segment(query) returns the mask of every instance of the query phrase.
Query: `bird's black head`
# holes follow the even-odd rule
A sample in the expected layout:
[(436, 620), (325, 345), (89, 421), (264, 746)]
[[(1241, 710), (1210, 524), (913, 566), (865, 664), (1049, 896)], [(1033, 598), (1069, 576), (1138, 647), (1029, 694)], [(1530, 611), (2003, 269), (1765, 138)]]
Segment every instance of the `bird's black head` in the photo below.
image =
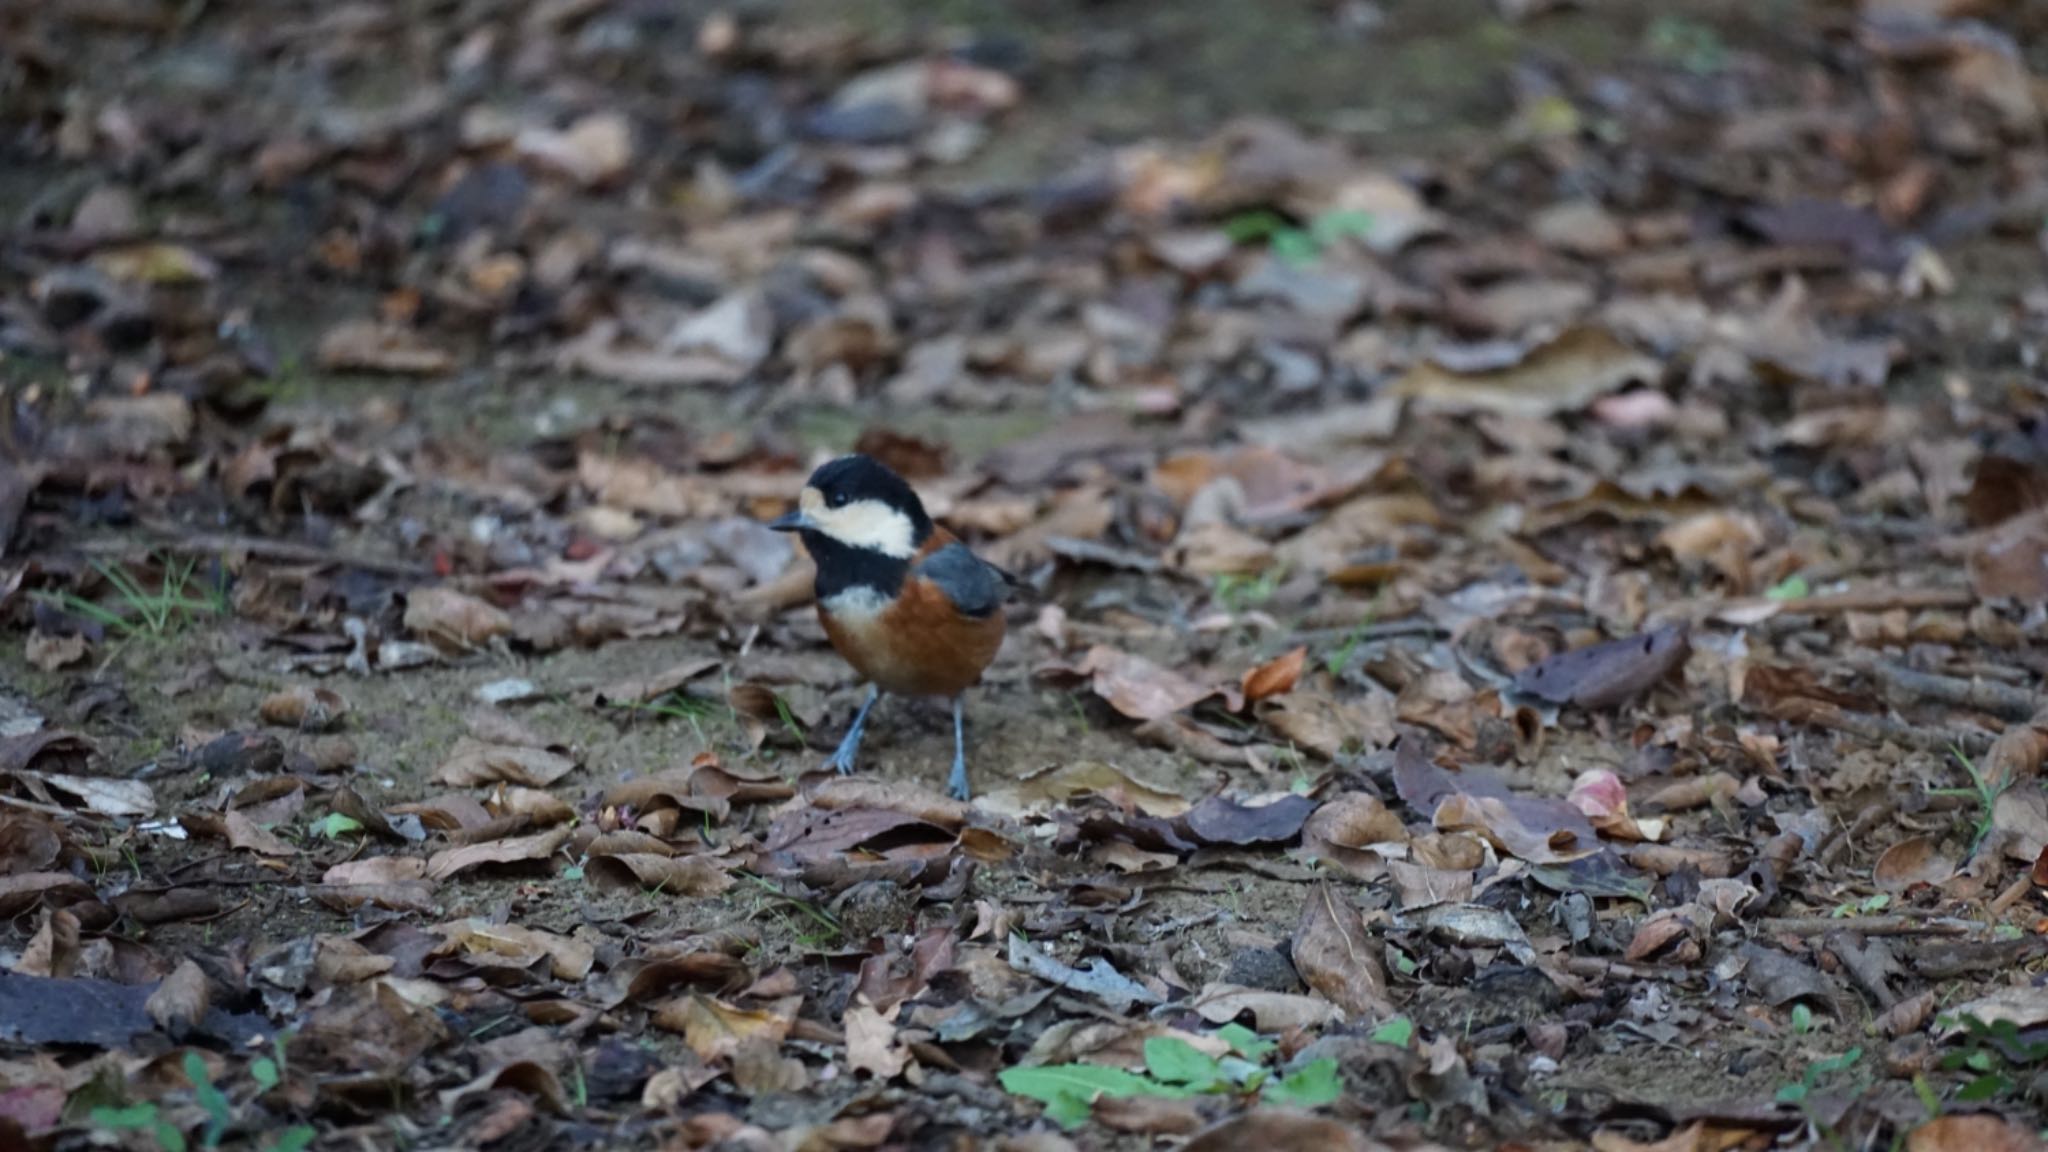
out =
[(857, 454), (841, 457), (824, 464), (813, 473), (799, 497), (797, 509), (771, 524), (778, 530), (800, 531), (815, 557), (821, 547), (867, 551), (902, 560), (910, 558), (932, 533), (933, 525), (914, 490), (904, 479), (871, 457)]

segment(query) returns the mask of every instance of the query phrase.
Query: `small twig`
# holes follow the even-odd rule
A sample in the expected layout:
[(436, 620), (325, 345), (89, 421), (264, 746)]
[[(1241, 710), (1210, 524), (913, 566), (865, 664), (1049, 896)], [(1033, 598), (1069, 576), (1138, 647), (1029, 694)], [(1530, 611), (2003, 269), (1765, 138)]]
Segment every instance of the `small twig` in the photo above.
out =
[(1989, 749), (1997, 737), (1980, 729), (1959, 727), (1944, 728), (1915, 725), (1892, 717), (1853, 712), (1835, 705), (1816, 702), (1800, 715), (1777, 717), (1844, 733), (1874, 742), (1889, 741), (1904, 746), (1937, 753), (1956, 748), (1971, 756), (1976, 756)]
[(1697, 983), (1697, 974), (1678, 968), (1643, 965), (1594, 957), (1572, 956), (1564, 959), (1565, 970), (1571, 975), (1591, 978), (1610, 977), (1637, 980), (1657, 980), (1679, 984)]
[(74, 820), (82, 817), (86, 818), (97, 819), (96, 815), (88, 811), (68, 809), (8, 795), (0, 794), (0, 804), (36, 812), (64, 820)]
[(1781, 602), (1783, 614), (1792, 615), (1819, 615), (1853, 612), (1881, 612), (1896, 609), (1918, 610), (1971, 607), (1978, 603), (1978, 596), (1967, 588), (1901, 588), (1878, 586), (1853, 589), (1839, 593), (1790, 598)]
[(1866, 653), (1851, 655), (1849, 663), (1858, 670), (1877, 679), (1890, 702), (1896, 706), (1922, 701), (1932, 701), (1985, 712), (2007, 720), (2022, 721), (2030, 719), (2048, 704), (2048, 697), (2024, 688), (1921, 671)]
[(1764, 932), (1798, 936), (1821, 935), (1837, 932), (1853, 932), (1868, 936), (1893, 936), (1916, 935), (1959, 936), (1978, 931), (1982, 926), (1973, 922), (1949, 918), (1919, 918), (1903, 915), (1841, 917), (1819, 916), (1766, 918), (1759, 922), (1759, 929)]
[(1739, 616), (1767, 611), (1769, 619), (1778, 619), (1860, 612), (1875, 613), (1898, 609), (1917, 610), (1970, 608), (1978, 603), (1978, 597), (1966, 588), (1899, 588), (1884, 586), (1868, 586), (1837, 593), (1773, 600), (1759, 597), (1737, 598), (1704, 604), (1701, 618)]
[(2004, 916), (2030, 892), (2035, 886), (2031, 870), (2022, 873), (1992, 900), (1988, 910), (1995, 916)]

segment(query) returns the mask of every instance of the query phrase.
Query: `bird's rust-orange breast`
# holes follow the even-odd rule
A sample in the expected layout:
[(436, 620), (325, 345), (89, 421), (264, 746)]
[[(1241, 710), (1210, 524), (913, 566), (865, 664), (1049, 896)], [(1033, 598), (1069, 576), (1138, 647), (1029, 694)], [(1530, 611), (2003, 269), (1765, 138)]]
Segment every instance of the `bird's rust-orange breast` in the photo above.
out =
[[(818, 616), (835, 650), (865, 678), (892, 694), (953, 696), (974, 684), (998, 653), (1006, 626), (1001, 611), (978, 618), (960, 613), (944, 592), (930, 581), (911, 576), (893, 602), (864, 604), (852, 599), (835, 610), (820, 602)], [(953, 540), (943, 529), (935, 531), (920, 551), (920, 559)]]

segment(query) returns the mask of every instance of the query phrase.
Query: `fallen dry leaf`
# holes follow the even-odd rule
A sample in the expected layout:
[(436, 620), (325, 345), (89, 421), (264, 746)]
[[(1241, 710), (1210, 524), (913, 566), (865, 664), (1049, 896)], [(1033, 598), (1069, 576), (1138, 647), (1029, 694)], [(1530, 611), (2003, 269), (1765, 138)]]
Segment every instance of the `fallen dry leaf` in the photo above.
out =
[(1614, 772), (1604, 769), (1593, 769), (1583, 773), (1574, 781), (1568, 802), (1586, 816), (1596, 829), (1620, 839), (1635, 841), (1660, 841), (1667, 829), (1663, 819), (1638, 819), (1630, 813), (1626, 787)]
[(414, 589), (408, 594), (403, 623), (408, 630), (448, 650), (464, 651), (480, 647), (511, 632), (512, 620), (505, 612), (477, 598), (443, 586)]
[(686, 1042), (699, 1059), (708, 1062), (731, 1058), (744, 1049), (760, 1047), (776, 1049), (789, 1034), (798, 1000), (792, 997), (758, 1009), (747, 1009), (706, 995), (692, 994), (659, 1005), (652, 1018), (657, 1027), (683, 1034)]
[(1391, 386), (1392, 392), (1431, 407), (1457, 412), (1488, 411), (1541, 417), (1579, 410), (1600, 396), (1632, 383), (1654, 384), (1664, 373), (1659, 361), (1634, 351), (1602, 327), (1571, 327), (1552, 341), (1533, 348), (1505, 364), (1457, 369), (1432, 360), (1419, 363)]
[[(1090, 679), (1093, 691), (1124, 716), (1143, 721), (1163, 719), (1222, 692), (1218, 687), (1194, 681), (1142, 657), (1105, 645), (1093, 646), (1079, 664), (1069, 668), (1061, 666), (1041, 670), (1041, 676), (1049, 672)], [(1233, 700), (1232, 712), (1238, 710)]]
[(44, 672), (54, 672), (83, 661), (88, 653), (88, 642), (82, 634), (51, 635), (40, 631), (30, 632), (25, 644), (25, 657), (31, 665)]
[(1386, 863), (1380, 854), (1371, 850), (1372, 845), (1406, 845), (1409, 836), (1403, 824), (1378, 798), (1363, 792), (1342, 793), (1317, 808), (1302, 826), (1302, 855), (1306, 860), (1330, 862), (1358, 880), (1374, 880), (1385, 874)]
[(321, 368), (338, 372), (366, 372), (411, 376), (436, 376), (448, 374), (455, 369), (456, 361), (451, 353), (428, 342), (418, 334), (404, 329), (365, 320), (344, 323), (330, 330), (320, 341), (316, 355)]
[(349, 707), (345, 699), (330, 689), (300, 685), (274, 693), (266, 697), (259, 706), (260, 718), (268, 724), (308, 731), (323, 731), (333, 726), (348, 714)]
[(585, 866), (592, 883), (604, 886), (633, 888), (672, 896), (707, 897), (726, 891), (735, 883), (727, 870), (716, 859), (700, 856), (673, 857), (646, 853), (592, 855)]
[(179, 1041), (206, 1016), (210, 1001), (208, 982), (202, 969), (190, 959), (182, 961), (150, 994), (145, 1004), (145, 1010), (152, 1021), (175, 1041)]
[(467, 787), (504, 782), (535, 788), (544, 787), (554, 783), (576, 767), (575, 759), (555, 749), (493, 743), (466, 736), (460, 739), (434, 774), (435, 782), (456, 787)]
[(1254, 703), (1292, 691), (1299, 679), (1305, 666), (1307, 651), (1306, 646), (1299, 646), (1278, 657), (1248, 671), (1243, 679), (1242, 692), (1245, 702)]
[(1304, 981), (1355, 1021), (1374, 1020), (1391, 1013), (1385, 972), (1362, 914), (1330, 884), (1323, 882), (1309, 891), (1292, 942), (1292, 958)]
[(567, 841), (571, 830), (565, 826), (532, 835), (516, 837), (447, 849), (433, 855), (427, 862), (427, 878), (438, 882), (480, 866), (539, 861), (546, 861)]
[[(1100, 795), (1121, 807), (1161, 818), (1172, 818), (1186, 813), (1191, 806), (1189, 801), (1177, 793), (1141, 780), (1112, 765), (1098, 761), (1081, 760), (1067, 763), (1023, 776), (1014, 788), (1017, 811), (1038, 810), (1061, 805), (1079, 796)], [(1000, 797), (994, 795), (982, 798), (983, 806), (998, 803)]]
[(1515, 691), (1549, 702), (1595, 709), (1617, 706), (1651, 689), (1683, 665), (1691, 650), (1685, 629), (1673, 627), (1556, 654), (1524, 670), (1515, 679)]
[(846, 1038), (848, 1067), (855, 1071), (864, 1071), (884, 1082), (900, 1075), (911, 1059), (910, 1049), (897, 1041), (897, 1028), (893, 1021), (894, 1009), (885, 1015), (864, 1001), (848, 1007), (842, 1017)]
[(1990, 1114), (1960, 1114), (1938, 1117), (1923, 1124), (1906, 1134), (1905, 1152), (2039, 1152), (2044, 1142), (2031, 1129)]
[(1225, 1024), (1247, 1015), (1256, 1031), (1273, 1032), (1320, 1027), (1343, 1020), (1341, 1009), (1323, 997), (1267, 991), (1222, 983), (1206, 985), (1189, 1004), (1190, 1009), (1212, 1024)]

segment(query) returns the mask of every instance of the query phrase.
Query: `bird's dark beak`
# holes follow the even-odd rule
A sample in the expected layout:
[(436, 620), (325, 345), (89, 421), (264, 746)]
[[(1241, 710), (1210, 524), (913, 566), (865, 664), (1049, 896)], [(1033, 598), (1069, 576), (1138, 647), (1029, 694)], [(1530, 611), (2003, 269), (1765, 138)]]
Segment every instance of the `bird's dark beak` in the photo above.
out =
[(789, 532), (806, 530), (813, 527), (813, 522), (799, 509), (794, 509), (784, 515), (772, 521), (768, 525), (772, 530)]

